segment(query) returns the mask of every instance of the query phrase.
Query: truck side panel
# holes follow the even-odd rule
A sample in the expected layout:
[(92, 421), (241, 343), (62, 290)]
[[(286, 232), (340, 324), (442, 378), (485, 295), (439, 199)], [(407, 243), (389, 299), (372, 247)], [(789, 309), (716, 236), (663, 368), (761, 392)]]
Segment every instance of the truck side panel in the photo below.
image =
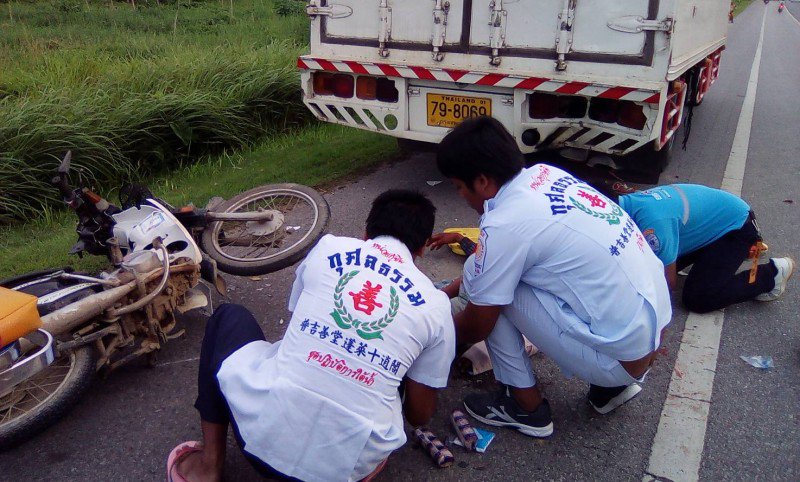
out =
[(724, 44), (727, 36), (728, 23), (727, 16), (730, 4), (729, 0), (677, 0), (674, 15), (674, 25), (672, 37), (672, 60), (670, 64), (668, 75), (669, 80), (676, 78), (692, 66)]

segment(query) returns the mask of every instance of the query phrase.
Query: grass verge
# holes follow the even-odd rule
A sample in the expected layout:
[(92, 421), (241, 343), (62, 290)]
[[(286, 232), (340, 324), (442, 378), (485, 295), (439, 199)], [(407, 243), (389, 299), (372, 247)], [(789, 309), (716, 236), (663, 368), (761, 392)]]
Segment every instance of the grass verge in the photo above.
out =
[(736, 5), (734, 12), (734, 17), (736, 16), (746, 9), (754, 0), (733, 0)]
[[(208, 158), (151, 181), (150, 186), (154, 193), (172, 203), (178, 205), (191, 201), (200, 206), (213, 196), (228, 197), (261, 184), (284, 182), (296, 182), (313, 186), (331, 182), (397, 155), (396, 141), (392, 137), (323, 123), (297, 132), (279, 136), (255, 148)], [(55, 267), (70, 266), (80, 270), (96, 271), (106, 264), (103, 257), (86, 257), (82, 259), (66, 255), (76, 239), (74, 213), (49, 211), (43, 218), (19, 225), (0, 228), (0, 279), (30, 271)], [(113, 202), (116, 195), (113, 191), (109, 197)]]
[(73, 149), (74, 158), (95, 186), (107, 187), (123, 177), (140, 179), (230, 148), (252, 145), (268, 135), (290, 131), (312, 118), (300, 100), (296, 57), (305, 50), (308, 19), (303, 15), (282, 16), (272, 0), (240, 0), (235, 2), (179, 0), (175, 1), (123, 3), (111, 1), (67, 0), (44, 0), (36, 2), (8, 2), (0, 12), (0, 223), (37, 216), (43, 208), (59, 204), (48, 188), (49, 174), (67, 149)]

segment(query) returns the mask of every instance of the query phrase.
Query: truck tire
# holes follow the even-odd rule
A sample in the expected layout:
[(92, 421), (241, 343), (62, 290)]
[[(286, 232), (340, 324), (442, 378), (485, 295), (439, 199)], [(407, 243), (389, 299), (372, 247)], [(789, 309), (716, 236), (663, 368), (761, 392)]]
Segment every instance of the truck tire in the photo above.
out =
[(688, 88), (685, 104), (689, 107), (693, 107), (701, 105), (704, 99), (704, 97), (698, 100), (697, 98), (701, 76), (700, 75), (700, 67), (695, 67), (686, 72), (687, 90)]
[(622, 156), (615, 160), (631, 177), (630, 181), (634, 182), (650, 184), (657, 184), (659, 180), (660, 175), (668, 165), (671, 160), (674, 143), (674, 135), (660, 151), (655, 151), (655, 140), (626, 155)]

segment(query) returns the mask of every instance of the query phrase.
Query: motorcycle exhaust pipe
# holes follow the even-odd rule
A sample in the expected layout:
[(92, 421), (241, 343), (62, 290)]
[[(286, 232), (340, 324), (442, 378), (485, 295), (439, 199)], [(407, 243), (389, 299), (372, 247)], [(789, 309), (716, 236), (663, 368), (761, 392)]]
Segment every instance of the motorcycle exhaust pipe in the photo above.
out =
[(61, 308), (42, 317), (42, 328), (54, 336), (58, 336), (71, 331), (92, 318), (101, 314), (114, 306), (117, 302), (135, 289), (137, 285), (135, 280), (124, 285), (106, 290)]

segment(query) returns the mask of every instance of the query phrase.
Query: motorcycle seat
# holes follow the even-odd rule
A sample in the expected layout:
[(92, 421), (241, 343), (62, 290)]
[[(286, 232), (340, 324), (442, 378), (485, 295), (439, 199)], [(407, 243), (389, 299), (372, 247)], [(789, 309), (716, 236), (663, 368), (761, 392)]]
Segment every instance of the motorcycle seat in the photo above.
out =
[(34, 331), (42, 326), (42, 322), (37, 309), (37, 297), (24, 293), (0, 287), (0, 348), (12, 343), (29, 333)]

